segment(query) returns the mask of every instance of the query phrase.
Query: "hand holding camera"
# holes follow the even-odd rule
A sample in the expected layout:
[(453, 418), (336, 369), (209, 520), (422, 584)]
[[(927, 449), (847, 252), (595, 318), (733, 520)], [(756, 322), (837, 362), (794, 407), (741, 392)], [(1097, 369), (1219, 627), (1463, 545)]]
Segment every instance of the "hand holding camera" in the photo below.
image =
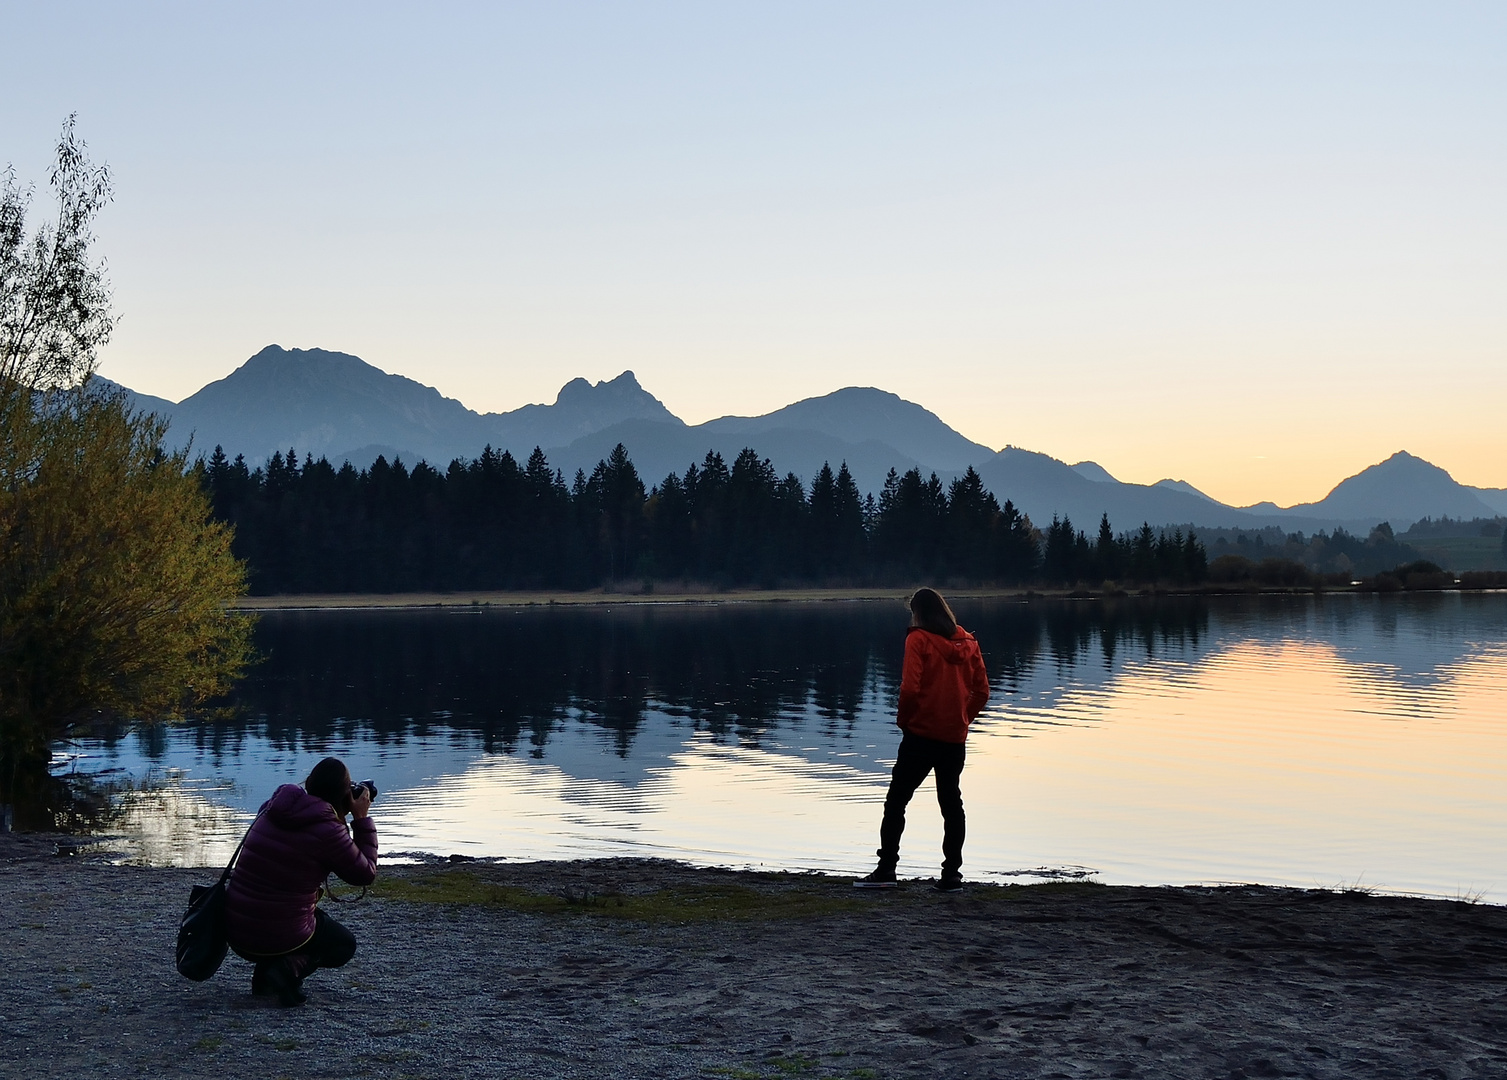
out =
[(357, 783), (353, 783), (351, 787), (351, 810), (353, 817), (358, 819), (368, 817), (371, 805), (376, 801), (378, 793), (377, 786), (373, 780), (368, 779)]

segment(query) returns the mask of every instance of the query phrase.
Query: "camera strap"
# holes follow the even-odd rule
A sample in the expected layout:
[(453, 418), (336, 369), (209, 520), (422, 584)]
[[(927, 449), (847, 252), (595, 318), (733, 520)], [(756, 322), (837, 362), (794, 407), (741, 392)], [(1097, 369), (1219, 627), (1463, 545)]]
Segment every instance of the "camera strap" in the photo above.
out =
[(334, 893), (328, 873), (325, 881), (319, 888), (317, 898), (325, 898), (335, 903), (342, 903), (352, 900), (359, 900), (364, 899), (367, 893), (367, 887), (362, 885), (360, 894), (354, 897), (340, 897)]

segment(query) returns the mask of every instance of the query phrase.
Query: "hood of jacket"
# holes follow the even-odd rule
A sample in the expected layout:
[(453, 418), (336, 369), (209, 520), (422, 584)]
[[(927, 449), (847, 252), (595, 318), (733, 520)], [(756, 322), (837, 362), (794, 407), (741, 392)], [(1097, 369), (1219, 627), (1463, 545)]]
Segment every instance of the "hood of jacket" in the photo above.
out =
[(304, 828), (324, 820), (336, 819), (335, 809), (326, 800), (308, 793), (300, 785), (284, 784), (277, 788), (266, 806), (266, 813), (269, 818), (283, 828), (292, 829)]
[(926, 635), (926, 639), (947, 663), (961, 665), (967, 663), (976, 646), (976, 639), (959, 625), (951, 639), (919, 627), (910, 627), (907, 633), (918, 633)]

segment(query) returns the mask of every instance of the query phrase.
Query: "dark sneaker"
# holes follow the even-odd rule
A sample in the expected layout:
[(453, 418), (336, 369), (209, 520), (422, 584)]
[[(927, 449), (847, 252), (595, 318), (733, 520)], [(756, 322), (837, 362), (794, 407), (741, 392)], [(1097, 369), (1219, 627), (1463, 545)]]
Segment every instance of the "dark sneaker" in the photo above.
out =
[(878, 868), (868, 875), (853, 882), (854, 887), (870, 889), (893, 889), (899, 885), (893, 869)]
[(964, 887), (964, 880), (960, 877), (943, 876), (933, 886), (934, 891), (946, 893), (952, 893), (962, 891)]
[(269, 983), (267, 976), (268, 965), (261, 963), (257, 963), (254, 969), (251, 982), (251, 991), (254, 996), (270, 996), (276, 992)]
[[(307, 996), (301, 988), (301, 980), (297, 978), (290, 964), (285, 958), (259, 965), (253, 976), (253, 993), (275, 995), (281, 1007), (290, 1007), (302, 1005), (307, 1001)], [(261, 975), (260, 983), (257, 978), (257, 974)]]

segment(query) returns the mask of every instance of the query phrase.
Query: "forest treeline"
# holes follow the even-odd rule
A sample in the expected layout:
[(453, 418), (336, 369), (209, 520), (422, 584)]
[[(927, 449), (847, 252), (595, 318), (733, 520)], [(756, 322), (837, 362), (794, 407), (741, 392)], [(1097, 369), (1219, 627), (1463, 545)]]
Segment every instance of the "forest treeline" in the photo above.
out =
[(948, 483), (918, 470), (890, 473), (878, 497), (861, 493), (845, 465), (824, 465), (808, 486), (793, 474), (781, 475), (752, 449), (744, 449), (729, 465), (718, 452), (647, 488), (621, 443), (588, 474), (580, 470), (569, 483), (537, 447), (524, 463), (488, 447), (476, 460), (455, 459), (443, 470), (379, 458), (366, 470), (281, 451), (255, 470), (217, 449), (198, 469), (216, 516), (235, 528), (234, 551), (247, 562), (254, 593), (447, 591), (470, 589), (583, 588), (616, 583), (690, 581), (721, 587), (933, 581), (959, 584), (1192, 583), (1207, 577), (1207, 552), (1192, 531), (1159, 531), (1144, 523), (1137, 531), (1115, 534), (1106, 517), (1092, 537), (1064, 519), (1039, 528), (1007, 499), (1002, 505), (973, 469)]

